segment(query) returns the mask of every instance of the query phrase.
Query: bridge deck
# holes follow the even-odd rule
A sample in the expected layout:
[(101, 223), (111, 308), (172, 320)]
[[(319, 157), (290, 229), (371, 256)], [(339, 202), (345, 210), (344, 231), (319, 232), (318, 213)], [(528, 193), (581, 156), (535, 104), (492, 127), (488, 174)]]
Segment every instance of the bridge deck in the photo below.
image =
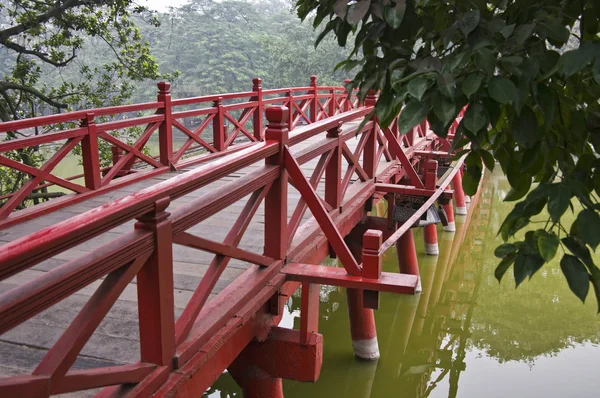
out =
[[(0, 336), (0, 376), (30, 374), (40, 360), (53, 345), (99, 285), (97, 281), (10, 331)], [(134, 363), (140, 360), (137, 306), (137, 296), (134, 279), (125, 290), (83, 349), (73, 367), (77, 369)], [(7, 243), (111, 201), (139, 191), (191, 169), (188, 168), (159, 175), (89, 199), (0, 231), (0, 245)], [(175, 244), (173, 248), (174, 264), (175, 310), (176, 318), (180, 315), (199, 283), (214, 255)], [(67, 262), (118, 238), (133, 229), (133, 221), (117, 227), (91, 240), (79, 245), (12, 277), (0, 282), (0, 294), (25, 283)], [(222, 241), (237, 218), (245, 203), (243, 199), (192, 228), (187, 232), (216, 241)], [(264, 204), (262, 204), (238, 247), (262, 255), (263, 247)], [(265, 164), (260, 162), (173, 201), (169, 208), (173, 209), (198, 197), (206, 194), (228, 182), (241, 178), (250, 171)], [(211, 299), (249, 267), (248, 263), (232, 259), (213, 290)], [(289, 193), (288, 220), (300, 199), (300, 194), (290, 186)], [(293, 154), (300, 151), (324, 136), (319, 135), (292, 147)], [(302, 166), (305, 176), (310, 177), (318, 162), (318, 157)], [(359, 139), (353, 138), (346, 142), (353, 152)], [(383, 156), (379, 165), (380, 171), (390, 166)], [(98, 390), (77, 393), (77, 397), (91, 395)], [(303, 224), (312, 217), (308, 209), (303, 218)], [(324, 184), (320, 183), (316, 191), (322, 196)]]

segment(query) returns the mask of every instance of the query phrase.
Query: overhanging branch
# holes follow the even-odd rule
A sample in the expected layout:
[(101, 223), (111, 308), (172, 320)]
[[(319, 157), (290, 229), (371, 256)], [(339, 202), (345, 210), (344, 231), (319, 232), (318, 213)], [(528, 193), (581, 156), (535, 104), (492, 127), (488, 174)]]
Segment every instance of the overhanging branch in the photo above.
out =
[(34, 88), (19, 84), (11, 82), (0, 82), (0, 91), (13, 90), (23, 91), (33, 95), (46, 103), (59, 109), (66, 109), (69, 105), (54, 101), (53, 99), (47, 96)]

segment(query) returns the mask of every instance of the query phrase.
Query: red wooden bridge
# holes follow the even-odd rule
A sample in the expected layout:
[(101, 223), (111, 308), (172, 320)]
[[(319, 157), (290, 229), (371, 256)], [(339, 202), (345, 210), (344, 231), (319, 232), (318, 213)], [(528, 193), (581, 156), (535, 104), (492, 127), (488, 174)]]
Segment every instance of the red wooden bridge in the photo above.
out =
[[(462, 159), (452, 159), (451, 146), (457, 119), (447, 140), (432, 134), (426, 120), (404, 135), (395, 126), (382, 129), (372, 111), (377, 96), (370, 92), (363, 105), (342, 87), (318, 86), (315, 76), (308, 87), (262, 90), (260, 79), (254, 79), (253, 91), (173, 100), (167, 83), (159, 83), (157, 102), (87, 110), (0, 124), (0, 133), (19, 132), (21, 138), (0, 142), (0, 172), (22, 172), (29, 179), (13, 192), (2, 192), (0, 204), (0, 397), (37, 397), (76, 392), (78, 396), (199, 396), (227, 369), (249, 397), (279, 397), (283, 378), (315, 382), (320, 372), (323, 340), (318, 333), (319, 284), (347, 287), (353, 351), (359, 357), (372, 360), (379, 356), (373, 312), (379, 306), (379, 290), (411, 295), (421, 291), (412, 229), (438, 202), (447, 216), (446, 231), (454, 230), (453, 200), (458, 214), (466, 214), (461, 184)], [(285, 301), (302, 285), (300, 330), (278, 328)], [(38, 168), (19, 162), (18, 152), (31, 147), (54, 149), (52, 155)], [(381, 273), (381, 257), (392, 245), (397, 248), (400, 273)], [(82, 173), (66, 177), (54, 171), (75, 152), (80, 158)], [(21, 208), (22, 203), (44, 189), (70, 193), (37, 205)], [(424, 226), (427, 254), (437, 254), (436, 224)], [(370, 211), (384, 197), (390, 205), (386, 216)], [(337, 257), (340, 267), (319, 265), (327, 256)], [(140, 130), (135, 141), (122, 132), (133, 127)], [(410, 209), (409, 215), (399, 220), (395, 207)], [(109, 147), (113, 157), (106, 163), (101, 146)], [(28, 134), (33, 128), (46, 134)]]

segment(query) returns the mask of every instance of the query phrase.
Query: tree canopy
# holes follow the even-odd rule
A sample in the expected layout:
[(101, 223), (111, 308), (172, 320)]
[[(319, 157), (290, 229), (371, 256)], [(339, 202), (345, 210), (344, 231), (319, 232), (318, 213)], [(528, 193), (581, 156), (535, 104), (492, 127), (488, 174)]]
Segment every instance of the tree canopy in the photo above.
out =
[[(463, 107), (468, 107), (453, 141), (459, 155), (467, 154), (463, 188), (468, 195), (476, 191), (484, 167), (493, 169), (497, 161), (512, 187), (505, 201), (518, 201), (505, 219), (499, 231), (505, 243), (497, 248), (496, 254), (501, 260), (494, 273), (499, 280), (512, 265), (517, 286), (538, 271), (558, 254), (562, 271), (572, 291), (584, 301), (592, 284), (600, 306), (600, 271), (589, 254), (600, 244), (600, 159), (600, 46), (599, 39), (600, 1), (596, 0), (324, 0), (297, 0), (297, 11), (300, 18), (314, 17), (314, 27), (324, 26), (320, 39), (330, 34), (336, 36), (339, 46), (350, 46), (351, 54), (338, 67), (358, 71), (349, 86), (359, 88), (362, 99), (371, 88), (380, 91), (375, 110), (381, 123), (388, 126), (399, 113), (398, 124), (403, 134), (426, 117), (436, 134), (446, 137), (449, 126)], [(567, 222), (563, 216), (570, 211), (576, 213), (575, 222)], [(523, 238), (515, 238), (515, 233), (526, 230)], [(550, 216), (540, 218), (545, 208)]]

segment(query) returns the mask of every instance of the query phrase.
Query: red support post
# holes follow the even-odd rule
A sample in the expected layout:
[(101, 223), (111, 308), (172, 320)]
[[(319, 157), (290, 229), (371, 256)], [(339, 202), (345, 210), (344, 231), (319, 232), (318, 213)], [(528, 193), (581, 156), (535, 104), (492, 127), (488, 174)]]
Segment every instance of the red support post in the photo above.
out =
[(302, 283), (301, 300), (300, 336), (300, 344), (307, 345), (314, 334), (318, 333), (320, 286), (319, 284), (306, 283)]
[(172, 134), (172, 112), (170, 88), (170, 84), (166, 82), (160, 82), (157, 84), (159, 91), (157, 97), (157, 102), (164, 102), (164, 107), (157, 113), (164, 114), (165, 119), (161, 124), (159, 128), (159, 143), (160, 163), (166, 166), (170, 166), (173, 156), (173, 152), (172, 145), (173, 141)]
[[(413, 230), (409, 229), (404, 233), (396, 243), (396, 249), (400, 272), (406, 274), (419, 276), (419, 271), (418, 260), (414, 241)], [(416, 293), (421, 293), (421, 285), (419, 280), (419, 284)]]
[(334, 208), (340, 209), (342, 199), (342, 189), (341, 185), (342, 169), (342, 148), (343, 142), (340, 138), (340, 127), (339, 125), (327, 131), (327, 137), (338, 139), (338, 144), (332, 151), (332, 155), (326, 167), (325, 184), (325, 201)]
[[(351, 332), (351, 336), (354, 355), (360, 359), (369, 360), (375, 360), (380, 357), (373, 309), (365, 308), (364, 303), (363, 290), (359, 289), (348, 288), (346, 291)], [(362, 262), (362, 242), (349, 236), (346, 241), (350, 250), (357, 261)]]
[(452, 187), (454, 191), (454, 196), (456, 207), (456, 215), (467, 215), (467, 210), (466, 206), (465, 195), (462, 186), (462, 176), (460, 171), (455, 174), (452, 180)]
[[(363, 278), (373, 279), (377, 280), (381, 278), (382, 266), (382, 256), (379, 252), (383, 238), (383, 232), (379, 230), (367, 230), (363, 236), (363, 247), (362, 251), (363, 269)], [(366, 308), (375, 309), (379, 309), (379, 292), (371, 290), (363, 290), (363, 304)]]
[[(377, 166), (376, 164), (377, 156), (377, 133), (378, 120), (375, 114), (372, 119), (373, 123), (373, 129), (367, 134), (369, 134), (365, 144), (363, 155), (363, 168), (369, 178), (374, 178)], [(365, 100), (365, 106), (374, 106), (376, 102), (376, 95), (374, 90), (369, 90), (369, 91)]]
[(257, 105), (254, 111), (253, 116), (253, 121), (254, 137), (261, 142), (264, 138), (263, 133), (263, 112), (264, 110), (262, 90), (262, 79), (258, 78), (253, 78), (253, 90), (256, 94), (251, 98), (251, 101), (257, 101)]
[[(424, 227), (424, 239), (425, 253), (428, 255), (439, 255), (439, 249), (437, 232), (437, 228), (436, 224), (431, 224)], [(425, 168), (424, 178), (425, 180), (424, 184), (426, 189), (436, 189), (437, 179), (437, 173), (438, 165), (437, 161), (424, 159), (423, 161)]]
[(213, 102), (213, 107), (217, 107), (217, 112), (213, 120), (213, 147), (219, 152), (225, 150), (225, 139), (224, 118), (224, 114), (222, 102), (222, 97), (220, 97)]
[(455, 219), (454, 214), (454, 210), (452, 201), (451, 200), (448, 204), (444, 204), (443, 207), (446, 213), (448, 222), (447, 225), (443, 228), (445, 232), (455, 232), (456, 230)]
[(284, 165), (284, 149), (288, 140), (289, 131), (286, 125), (288, 119), (289, 111), (287, 107), (283, 106), (271, 106), (266, 109), (266, 116), (268, 123), (265, 135), (266, 141), (277, 141), (279, 145), (279, 149), (278, 153), (266, 159), (266, 165), (280, 165), (280, 175), (278, 179), (274, 181), (270, 189), (265, 198), (265, 216), (264, 239), (265, 245), (264, 250), (264, 254), (275, 259), (285, 259), (287, 252), (287, 228), (288, 174)]
[(147, 262), (137, 274), (137, 289), (139, 318), (140, 340), (141, 362), (167, 366), (171, 365), (175, 350), (173, 264), (172, 241), (172, 224), (169, 217), (170, 213), (164, 211), (170, 203), (169, 196), (156, 201), (154, 210), (139, 218), (134, 228), (153, 231), (155, 235), (155, 250)]
[(318, 114), (319, 110), (318, 103), (319, 102), (318, 95), (318, 89), (317, 76), (314, 75), (310, 77), (310, 81), (311, 93), (313, 94), (313, 98), (311, 99), (310, 108), (310, 118), (312, 123), (318, 121)]
[(96, 125), (94, 121), (94, 113), (87, 113), (85, 119), (82, 120), (81, 126), (87, 129), (87, 134), (83, 139), (81, 143), (83, 167), (85, 184), (86, 188), (93, 190), (100, 188), (101, 182), (100, 176), (99, 155), (97, 135)]

